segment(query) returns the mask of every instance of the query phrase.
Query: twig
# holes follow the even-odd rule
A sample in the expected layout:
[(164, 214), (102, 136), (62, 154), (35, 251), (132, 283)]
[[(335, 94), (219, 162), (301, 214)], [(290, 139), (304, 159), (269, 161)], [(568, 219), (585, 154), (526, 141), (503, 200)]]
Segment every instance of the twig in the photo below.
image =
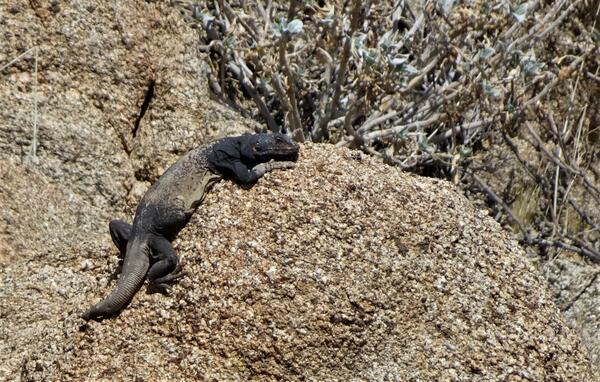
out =
[(541, 139), (533, 129), (527, 121), (525, 124), (530, 134), (534, 137), (535, 141), (533, 145), (545, 154), (555, 165), (559, 166), (568, 171), (579, 177), (587, 187), (583, 187), (600, 204), (600, 190), (593, 184), (589, 180), (581, 170), (568, 165), (551, 153), (547, 149)]
[(288, 22), (292, 20), (295, 16), (296, 12), (296, 8), (298, 1), (299, 0), (291, 0), (290, 3), (288, 10), (287, 16), (287, 20)]
[(364, 134), (363, 138), (366, 142), (371, 141), (378, 138), (386, 138), (395, 135), (399, 134), (408, 129), (418, 128), (422, 128), (433, 125), (434, 123), (439, 122), (442, 118), (444, 114), (438, 113), (434, 113), (429, 119), (420, 121), (416, 121), (408, 124), (395, 126), (391, 128), (383, 130), (380, 130)]
[(290, 114), (292, 108), (287, 97), (279, 76), (277, 73), (274, 73), (272, 79), (273, 88), (278, 98), (282, 108), (285, 116), (289, 122), (292, 132), (301, 128), (296, 125), (296, 120)]
[(579, 205), (573, 200), (571, 198), (567, 198), (568, 203), (569, 203), (578, 214), (585, 222), (587, 224), (593, 229), (596, 230), (600, 230), (600, 228), (594, 221), (590, 216), (583, 212), (583, 211)]
[[(286, 54), (289, 37), (287, 34), (283, 34), (280, 38), (278, 47), (279, 53), (279, 68), (286, 76), (288, 88), (287, 93), (291, 112), (290, 114), (290, 121), (293, 128), (292, 135), (301, 141), (304, 141), (304, 134), (301, 123), (301, 120), (298, 108), (297, 92), (295, 84), (295, 79), (294, 74), (290, 67), (289, 63), (286, 57)], [(294, 17), (296, 4), (298, 0), (291, 0), (288, 11), (288, 23), (290, 21), (289, 17)]]
[(439, 61), (440, 57), (436, 56), (432, 61), (430, 61), (428, 65), (423, 68), (417, 76), (410, 81), (406, 87), (401, 89), (402, 94), (403, 93), (407, 93), (414, 89), (430, 71), (436, 67)]
[(575, 302), (579, 300), (579, 299), (588, 288), (594, 284), (600, 274), (600, 272), (595, 272), (587, 284), (580, 289), (580, 290), (570, 302), (560, 309), (563, 313), (571, 309)]
[(581, 248), (574, 246), (559, 240), (549, 240), (538, 238), (531, 238), (525, 241), (529, 244), (538, 245), (544, 247), (552, 247), (565, 249), (584, 256), (597, 263), (600, 263), (600, 253), (593, 251), (588, 250), (590, 249)]
[(279, 44), (279, 60), (280, 70), (282, 70), (286, 76), (288, 84), (287, 93), (291, 110), (290, 119), (292, 123), (291, 124), (294, 128), (293, 134), (296, 136), (304, 137), (300, 116), (298, 109), (298, 103), (296, 95), (296, 88), (294, 79), (294, 75), (289, 66), (285, 53), (287, 46), (288, 37), (285, 35), (281, 37)]
[(356, 132), (352, 126), (352, 121), (356, 116), (358, 112), (364, 105), (364, 100), (360, 99), (352, 103), (351, 107), (349, 109), (344, 118), (344, 122), (343, 124), (345, 133), (350, 136), (355, 136)]
[(226, 16), (229, 20), (232, 23), (237, 20), (249, 34), (254, 41), (258, 41), (257, 32), (249, 25), (239, 16), (235, 12), (229, 5), (229, 4), (223, 1), (222, 7), (223, 5), (223, 10)]
[(356, 131), (360, 134), (369, 131), (374, 127), (400, 115), (401, 111), (393, 111), (385, 114), (376, 118), (370, 119), (372, 120), (368, 120)]
[(360, 126), (357, 130), (357, 135), (362, 135), (369, 131), (375, 127), (401, 115), (404, 115), (403, 120), (426, 113), (442, 104), (437, 98), (443, 99), (443, 101), (449, 101), (456, 97), (460, 92), (461, 88), (448, 95), (443, 94), (447, 91), (452, 90), (458, 87), (459, 83), (452, 83), (439, 88), (435, 94), (428, 94), (422, 98), (428, 100), (426, 104), (421, 108), (409, 113), (409, 110), (414, 107), (417, 101), (410, 102), (401, 110), (389, 112), (381, 116), (369, 119)]
[(529, 234), (524, 225), (522, 221), (517, 217), (509, 206), (488, 186), (474, 173), (470, 172), (470, 174), (475, 181), (492, 200), (501, 206), (510, 217), (517, 225), (522, 234), (526, 241), (530, 240)]
[(542, 21), (535, 24), (528, 33), (510, 43), (510, 44), (506, 50), (508, 52), (512, 52), (516, 48), (520, 46), (526, 41), (534, 37), (538, 30), (548, 23), (556, 14), (558, 11), (565, 4), (566, 0), (555, 2), (555, 6), (550, 11), (546, 13)]
[(553, 221), (553, 232), (552, 236), (554, 236), (557, 225), (558, 227), (557, 212), (557, 205), (558, 185), (559, 183), (560, 167), (555, 165), (554, 184), (553, 199), (552, 208), (551, 212)]
[(0, 68), (0, 72), (9, 67), (31, 52), (37, 49), (37, 46), (35, 46), (31, 48), (22, 53), (16, 57)]
[(431, 137), (429, 140), (430, 143), (438, 143), (442, 142), (446, 140), (454, 135), (457, 135), (463, 130), (478, 128), (482, 126), (487, 125), (493, 122), (495, 118), (487, 118), (485, 119), (462, 124), (458, 124), (446, 130), (445, 132), (439, 133)]
[(562, 22), (580, 2), (582, 0), (577, 0), (573, 2), (572, 2), (566, 10), (562, 12), (560, 16), (535, 38), (539, 41), (540, 40), (541, 40), (559, 25), (562, 23)]
[(273, 132), (279, 132), (280, 128), (276, 123), (274, 119), (266, 105), (254, 87), (251, 82), (246, 76), (241, 68), (237, 64), (233, 62), (229, 62), (227, 66), (236, 77), (244, 89), (252, 98), (259, 109), (261, 115), (265, 120), (269, 129)]
[[(544, 193), (548, 196), (550, 186), (546, 180), (537, 173), (533, 167), (522, 158), (516, 145), (503, 131), (502, 136), (505, 142), (517, 159), (527, 172), (534, 180)], [(568, 203), (572, 205), (575, 210), (588, 225), (594, 229), (598, 229), (598, 227), (590, 217), (582, 211), (582, 210), (575, 201), (568, 196), (568, 192), (559, 187), (559, 191), (563, 194), (562, 198), (567, 200)]]
[(351, 43), (352, 35), (358, 27), (362, 5), (362, 0), (354, 0), (351, 14), (350, 29), (347, 36), (344, 39), (344, 43), (339, 62), (336, 78), (333, 89), (333, 94), (331, 99), (327, 104), (325, 108), (325, 112), (317, 122), (316, 128), (313, 128), (312, 135), (313, 141), (319, 141), (328, 135), (327, 127), (329, 122), (333, 118), (334, 112), (338, 107), (342, 85), (346, 79), (346, 71), (347, 69), (351, 51)]
[(595, 81), (600, 84), (600, 76), (597, 76), (590, 72), (591, 71), (586, 71), (586, 77)]
[(319, 119), (315, 130), (313, 128), (312, 137), (313, 141), (319, 141), (328, 135), (327, 126), (333, 115), (333, 111), (337, 108), (339, 101), (342, 83), (342, 82), (346, 80), (345, 73), (350, 56), (351, 38), (349, 37), (345, 37), (343, 49), (338, 70), (337, 70), (332, 99), (327, 104), (324, 115)]

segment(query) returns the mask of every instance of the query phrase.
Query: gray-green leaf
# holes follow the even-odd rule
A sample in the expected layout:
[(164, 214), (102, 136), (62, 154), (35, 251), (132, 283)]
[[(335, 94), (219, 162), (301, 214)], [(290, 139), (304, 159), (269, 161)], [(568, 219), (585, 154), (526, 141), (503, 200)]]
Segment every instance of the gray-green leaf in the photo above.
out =
[(398, 56), (394, 57), (389, 60), (390, 64), (396, 68), (400, 68), (403, 65), (408, 61), (408, 55), (401, 55), (403, 56)]
[(419, 72), (419, 70), (415, 67), (409, 64), (403, 64), (400, 69), (401, 70), (404, 72), (410, 73), (411, 74), (415, 74)]
[(503, 94), (501, 90), (489, 84), (484, 82), (482, 85), (482, 89), (484, 93), (485, 94), (493, 98), (501, 98)]
[(417, 142), (420, 149), (425, 152), (432, 154), (436, 152), (436, 148), (434, 146), (430, 145), (426, 136), (426, 135), (421, 133), (418, 136)]
[(303, 30), (303, 23), (301, 20), (295, 19), (293, 20), (287, 24), (287, 31), (291, 34), (298, 34), (302, 32)]
[(516, 22), (522, 23), (525, 19), (527, 13), (527, 9), (528, 9), (527, 3), (523, 3), (512, 10), (511, 15), (518, 21)]
[(446, 15), (447, 15), (453, 6), (455, 1), (456, 0), (438, 0), (438, 4), (439, 6)]
[(465, 146), (461, 146), (460, 150), (459, 148), (459, 153), (461, 157), (470, 157), (472, 154), (472, 148), (470, 147)]
[(596, 43), (596, 45), (600, 45), (600, 31), (596, 29), (594, 29), (592, 33), (592, 35)]
[(478, 52), (478, 57), (479, 61), (484, 61), (488, 59), (489, 57), (495, 53), (495, 49), (486, 47)]

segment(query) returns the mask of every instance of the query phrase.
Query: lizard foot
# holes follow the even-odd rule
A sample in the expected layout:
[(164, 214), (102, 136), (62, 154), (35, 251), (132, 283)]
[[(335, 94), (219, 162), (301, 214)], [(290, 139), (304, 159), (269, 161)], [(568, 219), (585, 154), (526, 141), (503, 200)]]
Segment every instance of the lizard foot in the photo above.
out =
[(185, 276), (185, 272), (181, 270), (182, 268), (179, 262), (176, 269), (171, 273), (159, 278), (149, 281), (149, 284), (147, 290), (149, 294), (156, 293), (160, 293), (165, 295), (169, 295), (171, 290), (171, 284)]
[(292, 161), (271, 161), (269, 163), (272, 169), (287, 169), (294, 168), (296, 167), (297, 163)]
[(172, 288), (169, 284), (164, 284), (150, 283), (147, 288), (147, 294), (150, 294), (159, 293), (166, 296), (170, 295), (170, 293)]

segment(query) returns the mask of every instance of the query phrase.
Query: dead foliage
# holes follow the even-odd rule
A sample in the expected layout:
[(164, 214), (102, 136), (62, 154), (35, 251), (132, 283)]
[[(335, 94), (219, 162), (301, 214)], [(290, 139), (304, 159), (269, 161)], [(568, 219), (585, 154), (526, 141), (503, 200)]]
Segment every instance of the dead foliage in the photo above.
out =
[(424, 175), (446, 178), (461, 186), (467, 194), (479, 194), (495, 212), (497, 220), (511, 225), (523, 243), (539, 249), (541, 254), (552, 254), (563, 248), (600, 263), (600, 171), (599, 148), (600, 96), (598, 3), (587, 0), (462, 2), (449, 0), (347, 1), (304, 1), (276, 2), (268, 0), (231, 1), (219, 0), (188, 6), (188, 17), (200, 31), (200, 49), (209, 53), (211, 88), (216, 96), (243, 114), (262, 120), (270, 131), (289, 131), (298, 140), (324, 141), (362, 150), (404, 169)]

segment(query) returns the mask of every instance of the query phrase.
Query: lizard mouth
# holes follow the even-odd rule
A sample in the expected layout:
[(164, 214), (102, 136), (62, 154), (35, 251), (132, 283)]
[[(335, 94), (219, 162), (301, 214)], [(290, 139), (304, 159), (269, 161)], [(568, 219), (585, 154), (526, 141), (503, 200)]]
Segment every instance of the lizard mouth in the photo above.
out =
[(276, 153), (273, 153), (274, 160), (275, 159), (281, 161), (297, 161), (299, 154), (299, 148), (297, 145), (295, 146), (283, 148)]
[(299, 151), (299, 146), (296, 144), (292, 145), (278, 146), (272, 149), (260, 152), (257, 153), (259, 157), (276, 160), (277, 161), (295, 161), (298, 159)]

